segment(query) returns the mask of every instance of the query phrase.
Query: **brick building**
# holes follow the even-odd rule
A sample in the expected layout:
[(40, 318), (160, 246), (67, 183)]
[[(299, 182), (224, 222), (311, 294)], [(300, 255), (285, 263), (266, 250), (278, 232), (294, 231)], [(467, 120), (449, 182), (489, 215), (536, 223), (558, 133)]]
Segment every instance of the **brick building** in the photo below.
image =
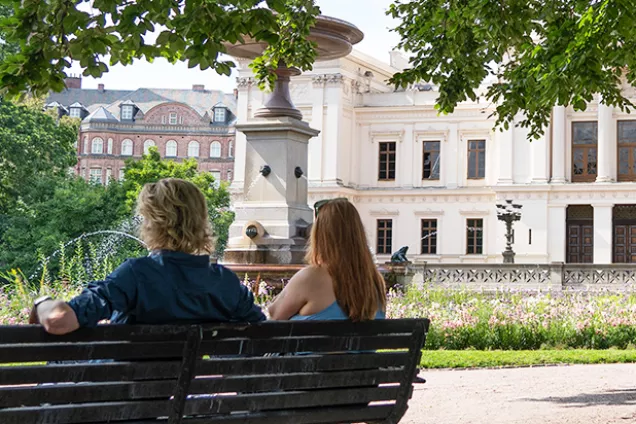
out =
[(84, 177), (107, 184), (110, 178), (123, 178), (124, 160), (131, 158), (139, 158), (152, 146), (156, 146), (162, 157), (177, 160), (196, 157), (200, 170), (211, 172), (217, 179), (229, 181), (233, 179), (236, 108), (236, 95), (213, 90), (206, 90), (203, 85), (193, 85), (192, 90), (165, 89), (107, 90), (102, 83), (95, 89), (81, 89), (81, 78), (73, 77), (66, 80), (67, 89), (60, 93), (52, 93), (47, 100), (47, 108), (57, 108), (60, 114), (82, 119), (77, 147), (78, 161), (76, 172)]

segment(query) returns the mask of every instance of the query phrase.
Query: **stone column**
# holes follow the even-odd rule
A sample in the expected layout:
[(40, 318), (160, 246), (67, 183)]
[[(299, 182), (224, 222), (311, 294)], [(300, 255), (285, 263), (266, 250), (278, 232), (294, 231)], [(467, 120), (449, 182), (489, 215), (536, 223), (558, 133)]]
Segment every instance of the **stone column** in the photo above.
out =
[(593, 223), (594, 231), (594, 254), (593, 259), (595, 264), (611, 264), (613, 256), (613, 205), (604, 204), (602, 205), (592, 205), (594, 209), (594, 219)]
[(550, 242), (548, 246), (549, 261), (562, 263), (566, 261), (566, 211), (567, 207), (564, 205), (548, 205), (548, 231)]
[[(235, 203), (236, 218), (230, 229), (230, 239), (225, 254), (224, 261), (230, 263), (273, 263), (277, 264), (296, 263), (303, 263), (306, 240), (306, 230), (313, 220), (313, 212), (307, 204), (307, 185), (308, 140), (320, 133), (304, 122), (290, 117), (272, 117), (237, 125), (236, 129), (246, 135), (245, 169), (242, 201)], [(267, 166), (268, 172), (261, 172)]]
[(551, 182), (561, 184), (566, 182), (565, 174), (566, 176), (565, 158), (566, 154), (566, 110), (565, 106), (555, 106), (553, 113), (552, 151), (552, 173)]
[(513, 184), (514, 151), (514, 121), (507, 130), (501, 131), (497, 131), (495, 134), (495, 140), (498, 145), (499, 157), (499, 174), (497, 184), (504, 185)]
[(613, 150), (612, 146), (615, 141), (613, 136), (614, 132), (613, 123), (613, 107), (605, 105), (601, 103), (602, 99), (599, 99), (598, 112), (598, 146), (597, 169), (597, 175), (596, 182), (603, 183), (611, 182), (615, 179), (612, 176), (612, 158), (617, 157), (612, 155)]
[(535, 140), (533, 139), (531, 143), (532, 161), (532, 183), (539, 184), (544, 184), (548, 182), (548, 141), (550, 137), (551, 128), (549, 126), (544, 129), (544, 133), (540, 138)]

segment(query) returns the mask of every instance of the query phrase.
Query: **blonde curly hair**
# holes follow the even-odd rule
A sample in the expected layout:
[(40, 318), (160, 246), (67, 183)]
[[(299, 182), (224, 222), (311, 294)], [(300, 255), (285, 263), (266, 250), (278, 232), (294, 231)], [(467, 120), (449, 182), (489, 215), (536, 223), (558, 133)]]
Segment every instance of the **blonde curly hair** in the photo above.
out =
[(137, 211), (144, 219), (141, 226), (141, 237), (151, 250), (164, 250), (179, 251), (191, 254), (211, 254), (214, 249), (211, 227), (209, 221), (206, 200), (201, 190), (192, 183), (181, 179), (173, 178), (167, 178), (154, 183), (145, 184), (139, 195), (137, 205)]

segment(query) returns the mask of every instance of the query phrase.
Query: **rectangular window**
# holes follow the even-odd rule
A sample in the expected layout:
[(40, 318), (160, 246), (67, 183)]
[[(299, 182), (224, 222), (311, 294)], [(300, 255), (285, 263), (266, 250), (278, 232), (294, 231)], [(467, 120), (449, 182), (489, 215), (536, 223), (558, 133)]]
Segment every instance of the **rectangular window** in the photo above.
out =
[(618, 181), (624, 182), (627, 181), (636, 181), (636, 120), (623, 120), (618, 122)]
[(421, 219), (421, 254), (426, 254), (433, 255), (437, 254), (437, 219)]
[(214, 109), (214, 115), (213, 120), (218, 123), (222, 123), (226, 121), (226, 112), (225, 108), (220, 107)]
[(107, 168), (106, 173), (106, 179), (105, 184), (108, 185), (112, 176), (112, 170), (111, 168)]
[(232, 170), (228, 170), (227, 173), (227, 179), (228, 181), (232, 181)]
[(174, 112), (169, 114), (169, 124), (172, 125), (176, 125), (178, 121), (177, 118), (177, 113)]
[(129, 121), (133, 119), (133, 106), (125, 105), (127, 106), (122, 106), (121, 115), (121, 119), (123, 120), (127, 120)]
[(69, 116), (72, 118), (81, 118), (81, 109), (76, 107), (72, 107), (71, 109), (70, 107)]
[(164, 115), (162, 116), (161, 117), (161, 122), (162, 124), (166, 124), (166, 116)]
[(481, 179), (485, 178), (486, 143), (485, 140), (469, 140), (467, 144), (468, 150), (468, 170), (467, 175), (468, 179)]
[(598, 125), (596, 121), (591, 122), (572, 122), (572, 182), (590, 182), (595, 181), (597, 174), (598, 131)]
[(392, 219), (378, 219), (377, 222), (377, 233), (376, 254), (391, 254), (392, 248)]
[(123, 166), (119, 171), (119, 179), (120, 181), (124, 181), (125, 177), (125, 169)]
[(91, 182), (93, 182), (102, 184), (102, 169), (100, 168), (91, 168), (90, 171), (89, 178)]
[(221, 180), (221, 171), (211, 171), (212, 176), (214, 177), (214, 181), (213, 183), (215, 188), (217, 188), (220, 186)]
[(423, 180), (440, 180), (440, 141), (428, 141), (423, 143)]
[(467, 219), (467, 226), (466, 230), (467, 238), (467, 248), (466, 253), (470, 255), (471, 254), (483, 254), (483, 219)]
[(381, 181), (395, 181), (396, 150), (396, 142), (380, 142), (379, 145), (379, 168), (378, 179)]

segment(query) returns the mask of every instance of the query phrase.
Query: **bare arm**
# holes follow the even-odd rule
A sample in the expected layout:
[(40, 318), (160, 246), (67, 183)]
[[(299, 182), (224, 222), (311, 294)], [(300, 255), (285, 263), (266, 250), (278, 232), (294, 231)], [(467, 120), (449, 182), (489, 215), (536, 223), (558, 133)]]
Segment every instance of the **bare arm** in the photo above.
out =
[(47, 332), (56, 335), (63, 335), (74, 331), (79, 328), (79, 323), (76, 315), (73, 309), (65, 302), (57, 300), (50, 300), (42, 303), (36, 307), (30, 319), (30, 323), (37, 324), (41, 324)]
[(313, 272), (311, 268), (306, 268), (296, 273), (282, 291), (268, 308), (271, 320), (287, 320), (299, 313), (304, 306), (309, 302), (309, 294)]

